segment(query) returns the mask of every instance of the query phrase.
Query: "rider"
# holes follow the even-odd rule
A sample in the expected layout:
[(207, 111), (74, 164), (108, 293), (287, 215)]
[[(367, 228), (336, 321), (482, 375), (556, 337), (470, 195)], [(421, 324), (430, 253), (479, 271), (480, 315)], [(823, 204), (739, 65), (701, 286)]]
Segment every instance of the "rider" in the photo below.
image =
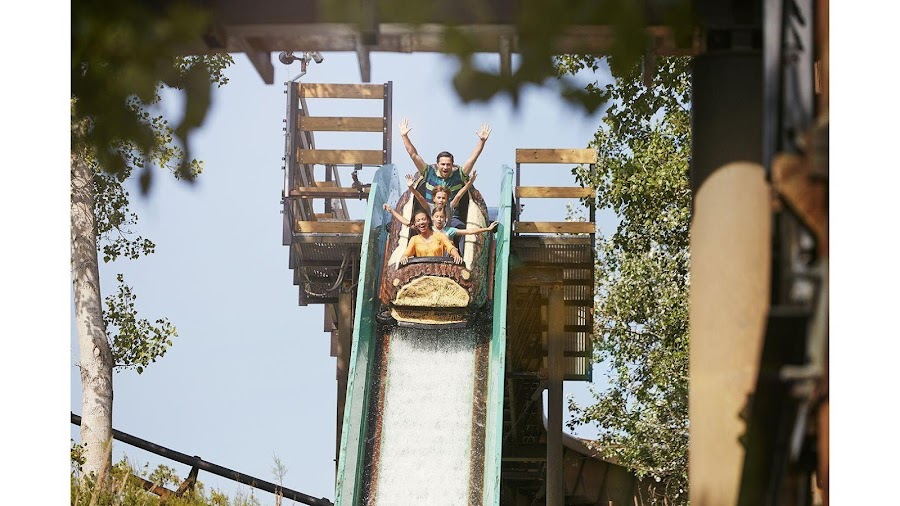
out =
[[(470, 235), (480, 233), (489, 232), (498, 226), (498, 222), (494, 221), (487, 227), (460, 229), (453, 227), (446, 227), (447, 217), (446, 207), (442, 206), (435, 206), (431, 214), (433, 225), (433, 230), (437, 232), (441, 232), (448, 236), (452, 241), (456, 236)], [(412, 224), (404, 216), (395, 210), (388, 203), (384, 203), (383, 208), (388, 211), (403, 225), (409, 226)]]
[[(400, 123), (399, 127), (402, 140), (407, 151), (425, 181), (425, 200), (431, 202), (433, 198), (433, 192), (436, 187), (443, 186), (449, 190), (451, 199), (462, 190), (477, 159), (481, 153), (492, 129), (487, 123), (483, 123), (480, 128), (475, 132), (480, 140), (469, 157), (461, 167), (454, 166), (454, 155), (444, 150), (436, 156), (436, 164), (427, 165), (411, 142), (408, 135), (411, 130), (408, 119), (404, 118)], [(451, 224), (460, 228), (465, 228), (465, 224), (454, 214), (451, 218)]]
[(460, 264), (463, 260), (456, 248), (444, 233), (433, 231), (431, 218), (424, 210), (420, 210), (415, 213), (414, 218), (415, 227), (419, 233), (411, 238), (405, 251), (400, 260), (400, 264), (405, 266), (410, 256), (443, 256), (448, 252), (453, 259), (454, 263)]

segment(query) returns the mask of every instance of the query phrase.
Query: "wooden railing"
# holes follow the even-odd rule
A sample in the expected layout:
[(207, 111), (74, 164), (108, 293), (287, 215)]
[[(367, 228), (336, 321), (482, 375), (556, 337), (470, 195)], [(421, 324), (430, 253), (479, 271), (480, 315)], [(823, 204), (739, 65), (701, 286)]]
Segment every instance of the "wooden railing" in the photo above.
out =
[[(337, 224), (350, 219), (346, 209), (346, 199), (368, 199), (369, 185), (359, 181), (357, 174), (363, 166), (379, 166), (391, 162), (391, 109), (392, 83), (378, 84), (331, 84), (289, 83), (287, 121), (289, 132), (285, 159), (288, 169), (284, 193), (290, 213), (291, 229), (293, 233), (354, 233), (361, 229), (358, 223), (349, 222), (345, 225)], [(310, 116), (306, 101), (311, 98), (383, 100), (383, 115), (374, 117), (356, 117)], [(318, 131), (337, 132), (382, 132), (382, 149), (321, 149), (316, 147), (313, 133)], [(338, 166), (354, 166), (352, 185), (345, 187), (341, 185)], [(314, 168), (317, 164), (325, 166), (324, 181), (317, 181)], [(314, 212), (312, 200), (324, 200), (324, 212)], [(322, 225), (326, 219), (329, 225)]]
[(518, 221), (518, 215), (513, 229), (516, 235), (526, 233), (551, 234), (596, 234), (595, 217), (595, 192), (594, 188), (573, 187), (521, 186), (522, 164), (588, 164), (591, 175), (596, 170), (597, 152), (593, 149), (516, 149), (516, 170), (515, 211), (521, 210), (521, 198), (572, 198), (585, 199), (589, 210), (589, 222), (571, 221)]

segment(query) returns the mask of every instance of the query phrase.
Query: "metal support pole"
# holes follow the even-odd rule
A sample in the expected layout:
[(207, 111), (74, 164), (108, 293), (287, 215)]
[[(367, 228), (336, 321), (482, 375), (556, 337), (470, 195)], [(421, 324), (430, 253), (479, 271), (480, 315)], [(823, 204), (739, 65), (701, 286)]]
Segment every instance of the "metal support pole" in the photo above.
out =
[(383, 163), (388, 164), (392, 163), (392, 81), (388, 81), (384, 86), (383, 113), (384, 126), (383, 137)]
[(548, 401), (547, 406), (548, 416), (547, 439), (546, 484), (546, 506), (563, 506), (565, 497), (562, 432), (563, 428), (563, 384), (565, 368), (564, 348), (565, 344), (564, 324), (565, 320), (563, 287), (559, 285), (549, 287), (548, 320)]
[(770, 193), (762, 163), (762, 60), (759, 50), (702, 54), (693, 61), (693, 93), (692, 116), (693, 139), (691, 177), (694, 197), (691, 229), (690, 352), (690, 497), (692, 505), (736, 504), (745, 451), (739, 439), (748, 429), (741, 416), (756, 381), (769, 306), (771, 255), (771, 222)]
[(337, 307), (338, 327), (338, 334), (336, 359), (337, 369), (336, 374), (337, 386), (336, 452), (335, 459), (336, 473), (340, 452), (340, 447), (349, 369), (350, 349), (352, 345), (353, 318), (352, 305), (352, 293), (347, 282), (339, 294)]

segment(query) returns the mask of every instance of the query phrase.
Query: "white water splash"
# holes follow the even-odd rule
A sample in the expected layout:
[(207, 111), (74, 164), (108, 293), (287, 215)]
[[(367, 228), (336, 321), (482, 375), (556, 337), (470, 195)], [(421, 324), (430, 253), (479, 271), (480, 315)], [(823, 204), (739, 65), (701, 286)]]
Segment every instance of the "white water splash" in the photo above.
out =
[(392, 332), (384, 391), (383, 418), (375, 500), (376, 505), (469, 505), (472, 436), (473, 392), (475, 377), (475, 331), (471, 329), (431, 330), (396, 328)]

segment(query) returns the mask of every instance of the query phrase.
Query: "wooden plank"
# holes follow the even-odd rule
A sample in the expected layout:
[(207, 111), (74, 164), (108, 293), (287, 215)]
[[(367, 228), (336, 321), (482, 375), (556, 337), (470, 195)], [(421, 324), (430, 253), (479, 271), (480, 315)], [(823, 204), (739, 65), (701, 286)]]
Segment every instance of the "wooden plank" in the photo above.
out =
[(265, 84), (274, 84), (274, 67), (271, 61), (271, 53), (266, 51), (249, 51), (245, 53), (260, 76)]
[(565, 315), (563, 290), (555, 285), (549, 291), (548, 319), (549, 325), (547, 340), (548, 355), (547, 360), (547, 403), (546, 450), (547, 454), (545, 487), (546, 487), (546, 505), (562, 506), (565, 502), (565, 481), (563, 459), (563, 428), (564, 410), (563, 388), (565, 369), (564, 355), (566, 338), (564, 329)]
[(516, 163), (573, 163), (577, 164), (586, 163), (596, 163), (597, 159), (597, 152), (593, 149), (536, 149), (528, 148), (526, 149), (516, 149)]
[(333, 212), (330, 212), (326, 213), (315, 213), (315, 217), (317, 220), (322, 219), (332, 219), (335, 217)]
[(293, 243), (327, 244), (332, 245), (332, 244), (351, 245), (357, 248), (361, 245), (362, 234), (344, 234), (322, 233), (311, 233), (297, 234), (295, 233), (292, 238)]
[(594, 196), (594, 189), (590, 188), (574, 187), (557, 187), (535, 186), (520, 186), (516, 188), (516, 195), (521, 198), (582, 198)]
[(384, 99), (384, 86), (380, 84), (335, 84), (313, 83), (301, 83), (300, 92), (302, 97), (309, 98), (338, 98), (361, 99)]
[(563, 269), (550, 267), (520, 267), (509, 270), (509, 280), (510, 284), (519, 285), (546, 285), (561, 284), (563, 279)]
[(559, 245), (566, 246), (575, 250), (581, 250), (585, 252), (591, 252), (594, 245), (594, 238), (587, 236), (571, 236), (567, 237), (559, 236), (516, 236), (510, 239), (513, 241), (512, 246), (515, 248), (542, 248), (549, 245)]
[(362, 192), (354, 188), (337, 187), (333, 188), (299, 187), (290, 191), (290, 197), (311, 198), (362, 198), (368, 197), (369, 187), (362, 188)]
[(384, 153), (382, 150), (332, 150), (298, 149), (297, 158), (298, 162), (304, 164), (324, 164), (347, 165), (361, 164), (366, 165), (382, 165)]
[(515, 232), (520, 233), (568, 233), (572, 234), (593, 233), (597, 230), (594, 223), (586, 222), (531, 222), (521, 221), (515, 223)]
[(337, 131), (370, 132), (383, 132), (385, 127), (384, 122), (384, 118), (380, 117), (316, 117), (300, 116), (298, 128), (302, 131)]
[(338, 233), (359, 234), (363, 232), (364, 223), (362, 220), (346, 221), (302, 221), (298, 220), (296, 223), (295, 231), (299, 233)]

